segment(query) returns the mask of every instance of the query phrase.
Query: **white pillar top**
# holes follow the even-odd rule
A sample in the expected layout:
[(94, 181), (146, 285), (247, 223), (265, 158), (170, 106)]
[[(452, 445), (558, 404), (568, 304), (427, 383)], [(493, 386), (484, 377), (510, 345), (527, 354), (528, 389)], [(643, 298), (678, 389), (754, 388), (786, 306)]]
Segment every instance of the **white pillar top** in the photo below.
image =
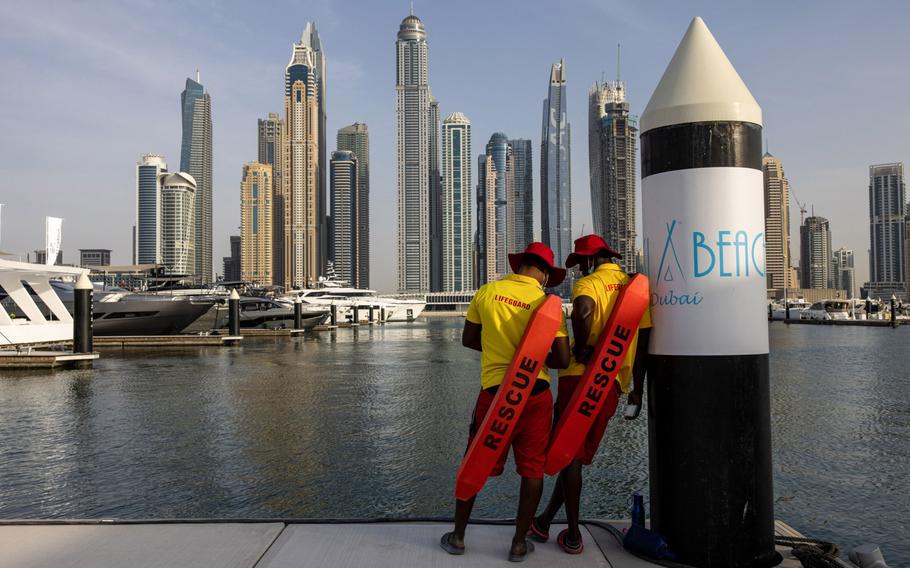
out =
[(677, 48), (641, 117), (640, 124), (642, 132), (670, 125), (698, 122), (735, 121), (762, 125), (761, 108), (701, 18), (695, 17)]

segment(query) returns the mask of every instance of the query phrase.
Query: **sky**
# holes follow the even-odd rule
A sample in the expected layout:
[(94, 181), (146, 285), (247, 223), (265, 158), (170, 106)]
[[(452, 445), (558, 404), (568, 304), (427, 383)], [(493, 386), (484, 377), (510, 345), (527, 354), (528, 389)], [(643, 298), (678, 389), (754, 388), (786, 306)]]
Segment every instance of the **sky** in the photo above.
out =
[[(117, 2), (0, 0), (0, 234), (0, 249), (23, 254), (44, 247), (44, 215), (63, 217), (64, 261), (78, 261), (78, 248), (111, 248), (114, 264), (131, 263), (131, 230), (135, 217), (135, 163), (144, 153), (163, 153), (172, 171), (179, 167), (180, 93), (197, 68), (212, 99), (214, 143), (214, 257), (216, 274), (221, 272), (221, 257), (229, 254), (229, 235), (239, 234), (239, 189), (242, 165), (257, 158), (256, 120), (283, 108), (283, 73), (307, 20), (315, 21), (325, 49), (329, 153), (339, 128), (357, 121), (368, 123), (371, 139), (371, 286), (385, 292), (397, 288), (395, 136), (395, 42), (398, 26), (409, 10), (407, 0), (317, 0), (286, 2), (131, 0)], [(468, 1), (414, 0), (414, 11), (426, 25), (429, 47), (429, 82), (444, 117), (458, 110), (472, 121), (474, 152), (480, 152), (494, 131), (534, 140), (535, 225), (539, 232), (539, 154), (541, 111), (552, 63), (565, 57), (572, 150), (573, 237), (591, 230), (587, 143), (587, 92), (593, 81), (617, 77), (617, 44), (622, 44), (621, 73), (633, 114), (640, 115), (692, 17), (702, 16), (763, 109), (765, 139), (771, 153), (779, 157), (791, 184), (791, 250), (794, 264), (799, 256), (799, 201), (830, 220), (834, 246), (856, 250), (858, 284), (868, 279), (868, 165), (910, 160), (910, 114), (907, 110), (910, 4), (899, 2), (651, 2), (628, 0), (526, 0)]]

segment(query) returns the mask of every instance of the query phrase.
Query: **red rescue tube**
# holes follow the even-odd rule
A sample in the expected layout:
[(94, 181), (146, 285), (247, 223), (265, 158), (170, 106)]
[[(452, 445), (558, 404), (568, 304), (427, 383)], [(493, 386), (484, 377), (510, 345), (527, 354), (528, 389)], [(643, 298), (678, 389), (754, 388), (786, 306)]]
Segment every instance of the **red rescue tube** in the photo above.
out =
[(603, 405), (627, 354), (649, 301), (649, 286), (647, 277), (638, 273), (622, 289), (606, 324), (598, 339), (594, 353), (588, 363), (569, 404), (560, 418), (551, 441), (544, 470), (549, 475), (555, 475), (566, 467), (576, 456), (586, 436)]
[(469, 500), (481, 490), (503, 452), (507, 448), (519, 418), (531, 394), (532, 389), (562, 322), (562, 304), (560, 298), (550, 294), (531, 316), (528, 325), (491, 405), (468, 449), (457, 471), (455, 495), (458, 500)]

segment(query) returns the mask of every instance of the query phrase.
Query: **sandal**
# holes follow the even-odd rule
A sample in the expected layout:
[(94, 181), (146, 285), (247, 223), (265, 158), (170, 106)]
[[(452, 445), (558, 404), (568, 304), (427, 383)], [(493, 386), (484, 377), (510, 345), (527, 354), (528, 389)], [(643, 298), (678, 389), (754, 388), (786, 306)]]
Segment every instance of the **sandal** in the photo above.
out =
[(532, 541), (526, 540), (526, 549), (525, 553), (521, 554), (517, 554), (510, 552), (508, 558), (509, 562), (523, 562), (527, 555), (535, 551), (535, 546)]
[(549, 532), (544, 530), (539, 527), (537, 518), (535, 516), (532, 520), (527, 536), (533, 540), (537, 542), (544, 543), (548, 541), (549, 537)]
[(576, 555), (582, 553), (584, 549), (584, 545), (580, 537), (576, 544), (568, 540), (568, 529), (564, 529), (559, 534), (557, 538), (557, 544), (568, 554)]
[(466, 552), (464, 546), (460, 547), (455, 545), (450, 541), (450, 537), (455, 534), (453, 532), (446, 532), (442, 537), (440, 542), (440, 546), (448, 553), (452, 555), (462, 555)]

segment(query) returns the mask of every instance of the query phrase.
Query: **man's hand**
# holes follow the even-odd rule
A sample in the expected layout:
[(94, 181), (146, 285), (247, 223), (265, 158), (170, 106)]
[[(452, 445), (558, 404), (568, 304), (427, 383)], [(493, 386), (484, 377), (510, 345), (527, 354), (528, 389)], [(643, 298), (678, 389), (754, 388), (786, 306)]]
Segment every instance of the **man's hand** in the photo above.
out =
[(627, 398), (627, 407), (623, 417), (627, 420), (634, 420), (640, 415), (642, 398), (641, 392), (633, 389), (629, 394)]
[(577, 362), (583, 364), (581, 365), (586, 365), (594, 353), (594, 347), (586, 345), (582, 346), (576, 345), (573, 351), (573, 354)]
[(633, 389), (633, 390), (629, 392), (627, 400), (627, 404), (641, 406), (642, 400), (642, 396), (641, 392), (637, 391)]

